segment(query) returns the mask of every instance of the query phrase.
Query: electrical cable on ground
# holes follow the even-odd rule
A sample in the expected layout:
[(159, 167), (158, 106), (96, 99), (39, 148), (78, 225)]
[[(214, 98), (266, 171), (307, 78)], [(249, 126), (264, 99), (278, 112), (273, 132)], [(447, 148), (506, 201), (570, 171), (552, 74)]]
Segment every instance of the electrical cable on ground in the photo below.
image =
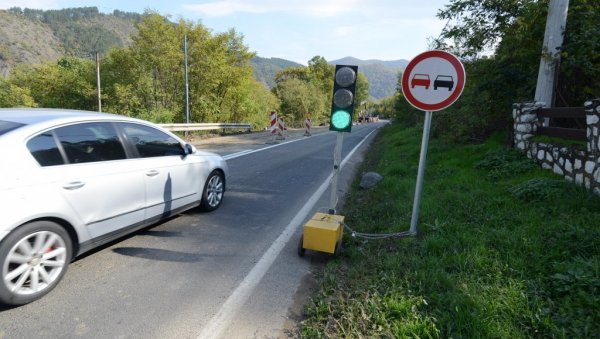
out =
[(407, 231), (393, 233), (377, 234), (364, 233), (356, 231), (349, 227), (347, 224), (343, 223), (343, 226), (351, 232), (351, 236), (354, 237), (362, 238), (372, 240), (376, 240), (397, 237), (405, 237), (414, 235), (414, 233)]
[[(412, 236), (416, 234), (412, 232), (407, 231), (392, 233), (376, 234), (359, 232), (354, 230), (345, 223), (339, 223), (342, 225), (349, 231), (352, 237), (358, 238), (362, 238), (370, 240), (376, 240), (397, 237), (403, 237)], [(322, 207), (317, 210), (323, 210), (324, 212), (328, 208)], [(337, 199), (336, 202), (337, 205)]]

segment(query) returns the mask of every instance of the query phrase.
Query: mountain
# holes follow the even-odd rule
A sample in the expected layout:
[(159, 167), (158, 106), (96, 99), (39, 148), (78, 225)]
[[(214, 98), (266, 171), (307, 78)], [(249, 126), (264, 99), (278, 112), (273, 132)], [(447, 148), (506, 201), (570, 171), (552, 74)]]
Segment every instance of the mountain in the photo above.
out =
[(116, 10), (111, 14), (100, 13), (96, 7), (69, 8), (65, 9), (44, 11), (14, 7), (8, 10), (0, 10), (0, 74), (6, 76), (15, 65), (22, 64), (38, 64), (49, 61), (53, 61), (65, 55), (90, 58), (97, 52), (104, 54), (112, 47), (122, 47), (132, 45), (131, 37), (136, 31), (134, 23), (141, 18), (141, 14), (124, 12)]
[(377, 60), (378, 59), (363, 60), (352, 57), (346, 57), (341, 59), (330, 61), (331, 64), (342, 64), (355, 65), (359, 66), (359, 72), (362, 72), (368, 80), (370, 86), (369, 91), (371, 98), (378, 99), (394, 95), (396, 89), (398, 73), (403, 71), (410, 61), (403, 59), (389, 61)]
[[(341, 59), (328, 62), (331, 64), (346, 64), (359, 66), (359, 72), (363, 73), (369, 82), (369, 92), (371, 97), (376, 100), (393, 95), (396, 89), (398, 73), (404, 70), (409, 61), (404, 59), (389, 61), (378, 60), (374, 59), (368, 60), (363, 60), (352, 57), (346, 57)], [(254, 71), (255, 78), (270, 88), (275, 86), (274, 78), (277, 71), (290, 67), (306, 67), (302, 65), (285, 59), (256, 57), (251, 60)]]
[(251, 64), (253, 68), (254, 75), (257, 80), (265, 85), (266, 87), (271, 88), (275, 86), (275, 81), (274, 81), (277, 71), (290, 67), (304, 67), (300, 64), (292, 61), (278, 58), (263, 58), (258, 56), (251, 59)]
[[(50, 61), (54, 61), (63, 56), (68, 55), (92, 59), (96, 51), (105, 54), (111, 47), (126, 47), (132, 45), (132, 36), (136, 34), (135, 23), (142, 18), (140, 14), (116, 10), (111, 14), (100, 13), (97, 7), (68, 8), (59, 10), (39, 10), (15, 7), (8, 10), (0, 10), (0, 76), (7, 76), (12, 68), (20, 64), (39, 64)], [(370, 96), (375, 100), (395, 94), (398, 72), (403, 70), (408, 63), (407, 60), (384, 61), (380, 60), (361, 60), (350, 56), (337, 60), (331, 61), (330, 64), (351, 64), (359, 66), (359, 71), (364, 73), (370, 85)], [(273, 87), (276, 71), (290, 67), (306, 67), (298, 63), (280, 58), (266, 58), (256, 56), (251, 62), (256, 79), (269, 87)]]
[(409, 61), (404, 59), (393, 60), (391, 61), (387, 61), (375, 59), (363, 60), (348, 56), (337, 60), (330, 61), (330, 63), (335, 64), (345, 64), (361, 66), (376, 64), (380, 64), (387, 67), (396, 69), (400, 69), (402, 70), (408, 65)]

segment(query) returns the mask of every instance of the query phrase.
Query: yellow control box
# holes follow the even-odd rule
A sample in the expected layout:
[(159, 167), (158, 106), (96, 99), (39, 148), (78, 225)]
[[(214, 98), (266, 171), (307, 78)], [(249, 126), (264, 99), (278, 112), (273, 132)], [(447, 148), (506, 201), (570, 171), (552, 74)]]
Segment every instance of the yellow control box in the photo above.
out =
[(317, 212), (304, 226), (303, 238), (300, 245), (299, 252), (306, 249), (335, 254), (337, 247), (341, 247), (341, 241), (343, 233), (343, 228), (344, 216), (328, 214)]

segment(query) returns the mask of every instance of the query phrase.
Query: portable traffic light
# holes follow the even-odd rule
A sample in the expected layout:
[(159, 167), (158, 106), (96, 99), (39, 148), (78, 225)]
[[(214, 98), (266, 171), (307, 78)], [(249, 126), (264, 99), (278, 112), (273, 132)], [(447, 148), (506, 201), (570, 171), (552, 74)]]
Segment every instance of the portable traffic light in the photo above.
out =
[(336, 65), (330, 122), (330, 130), (341, 132), (349, 132), (351, 131), (354, 106), (354, 101), (357, 77), (357, 72), (358, 66), (348, 65)]

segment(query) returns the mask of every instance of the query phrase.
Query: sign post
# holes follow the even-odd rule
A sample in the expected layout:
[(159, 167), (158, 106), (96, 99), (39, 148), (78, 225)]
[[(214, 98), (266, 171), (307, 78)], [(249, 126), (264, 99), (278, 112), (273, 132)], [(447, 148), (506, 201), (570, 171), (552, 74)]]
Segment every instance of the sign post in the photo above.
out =
[(441, 110), (453, 104), (460, 96), (464, 87), (466, 77), (463, 65), (455, 56), (445, 51), (433, 50), (420, 54), (410, 61), (403, 74), (401, 84), (403, 95), (410, 104), (418, 109), (425, 111), (425, 117), (417, 178), (410, 229), (410, 234), (416, 234), (416, 225), (417, 225), (426, 160), (432, 116), (432, 112)]

